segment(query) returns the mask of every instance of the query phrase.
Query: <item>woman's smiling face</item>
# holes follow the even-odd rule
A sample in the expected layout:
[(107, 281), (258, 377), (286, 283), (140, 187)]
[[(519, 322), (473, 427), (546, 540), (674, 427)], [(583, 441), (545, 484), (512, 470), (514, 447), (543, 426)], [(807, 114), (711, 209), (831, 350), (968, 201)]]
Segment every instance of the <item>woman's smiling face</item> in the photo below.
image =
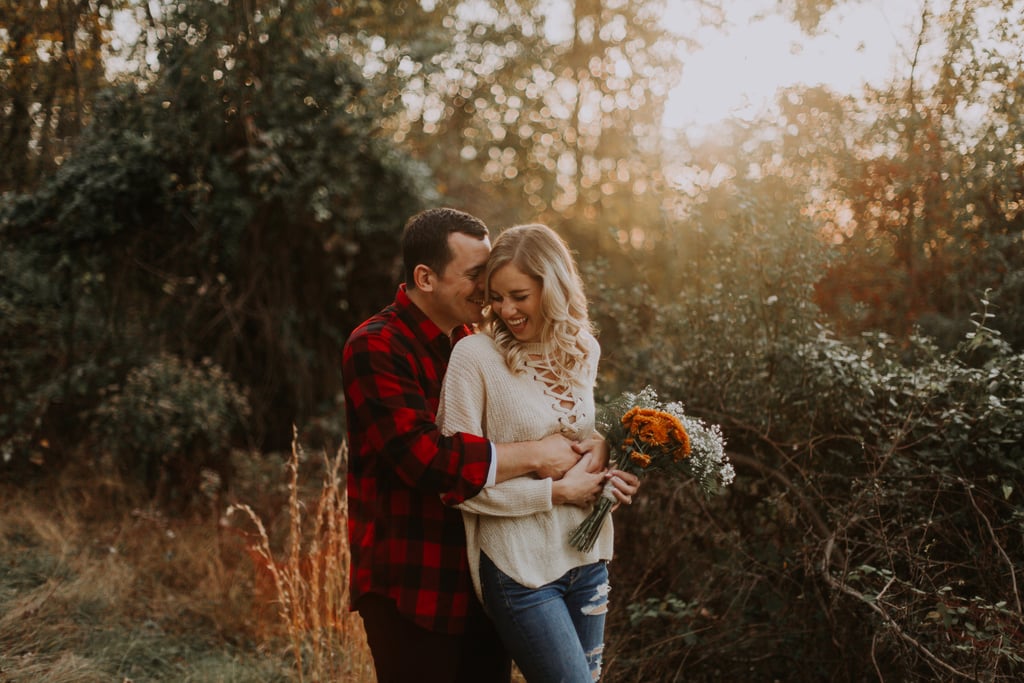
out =
[(541, 283), (534, 278), (524, 273), (514, 264), (509, 263), (496, 270), (491, 276), (489, 287), (489, 302), (495, 315), (499, 318), (517, 340), (523, 343), (540, 342), (544, 322), (541, 310)]

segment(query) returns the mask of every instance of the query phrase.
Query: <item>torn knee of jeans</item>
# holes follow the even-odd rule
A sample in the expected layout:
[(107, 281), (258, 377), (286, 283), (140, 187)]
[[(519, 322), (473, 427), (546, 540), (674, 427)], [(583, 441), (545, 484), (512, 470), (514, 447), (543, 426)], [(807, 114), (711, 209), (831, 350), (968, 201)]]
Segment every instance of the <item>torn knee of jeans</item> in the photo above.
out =
[(591, 616), (605, 614), (608, 612), (608, 595), (610, 591), (610, 584), (606, 582), (597, 587), (594, 594), (589, 603), (582, 608), (581, 612), (585, 615)]

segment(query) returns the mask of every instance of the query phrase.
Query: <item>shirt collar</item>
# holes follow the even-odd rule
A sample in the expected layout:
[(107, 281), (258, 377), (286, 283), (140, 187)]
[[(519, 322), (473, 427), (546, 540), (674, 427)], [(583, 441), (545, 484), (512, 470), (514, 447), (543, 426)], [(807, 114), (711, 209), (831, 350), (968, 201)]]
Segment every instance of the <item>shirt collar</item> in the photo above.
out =
[(398, 288), (395, 299), (395, 308), (406, 323), (425, 344), (445, 350), (445, 356), (455, 342), (472, 333), (471, 329), (465, 325), (460, 325), (455, 328), (450, 336), (433, 322), (409, 297), (406, 288), (406, 283), (401, 283)]

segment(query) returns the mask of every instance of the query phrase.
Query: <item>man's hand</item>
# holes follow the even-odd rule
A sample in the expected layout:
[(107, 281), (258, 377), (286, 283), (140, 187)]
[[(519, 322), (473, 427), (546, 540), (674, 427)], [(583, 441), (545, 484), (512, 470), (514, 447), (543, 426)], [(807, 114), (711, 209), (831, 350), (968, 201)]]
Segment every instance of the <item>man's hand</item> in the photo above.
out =
[(553, 505), (570, 504), (582, 507), (586, 507), (594, 503), (601, 494), (606, 480), (605, 472), (595, 461), (593, 454), (587, 454), (560, 479), (552, 482), (552, 501)]
[(501, 482), (518, 476), (532, 475), (538, 478), (546, 478), (559, 479), (581, 459), (582, 455), (574, 450), (572, 441), (558, 432), (537, 441), (530, 441), (495, 444), (497, 455), (496, 482)]
[(579, 442), (575, 443), (573, 447), (579, 455), (593, 454), (595, 457), (595, 463), (600, 467), (607, 467), (609, 463), (610, 450), (607, 442), (604, 437), (596, 433), (595, 434)]
[(574, 447), (574, 442), (557, 432), (548, 436), (537, 442), (538, 446), (537, 453), (539, 460), (538, 467), (534, 470), (537, 477), (542, 479), (550, 477), (554, 480), (559, 480), (574, 466), (579, 462), (582, 456)]

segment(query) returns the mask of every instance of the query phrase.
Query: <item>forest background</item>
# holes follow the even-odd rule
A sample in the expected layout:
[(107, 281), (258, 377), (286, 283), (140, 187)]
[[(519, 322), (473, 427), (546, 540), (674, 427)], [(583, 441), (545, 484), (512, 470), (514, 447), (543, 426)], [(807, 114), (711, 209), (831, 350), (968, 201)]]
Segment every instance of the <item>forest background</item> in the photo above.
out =
[[(891, 81), (850, 95), (819, 86), (790, 86), (756, 119), (726, 121), (699, 142), (661, 125), (666, 96), (694, 36), (665, 31), (660, 0), (317, 1), (0, 0), (0, 681), (317, 680), (324, 658), (351, 680), (363, 680), (357, 634), (334, 649), (337, 625), (290, 613), (274, 628), (293, 576), (315, 585), (323, 511), (343, 513), (344, 430), (338, 354), (349, 330), (392, 298), (398, 277), (398, 234), (407, 216), (426, 206), (453, 205), (478, 215), (496, 229), (530, 220), (552, 224), (578, 251), (603, 349), (598, 399), (648, 385), (723, 429), (738, 477), (724, 494), (705, 500), (694, 487), (649, 482), (635, 505), (618, 513), (606, 681), (1018, 680), (1024, 663), (1024, 616), (1018, 579), (1024, 556), (1024, 3), (1011, 0), (923, 1), (904, 67)], [(812, 35), (843, 0), (780, 0), (771, 7)], [(570, 34), (555, 41), (543, 27), (553, 6), (565, 6)], [(724, 21), (721, 1), (693, 0), (691, 10), (708, 25)], [(247, 505), (251, 515), (226, 515), (230, 503)]]

